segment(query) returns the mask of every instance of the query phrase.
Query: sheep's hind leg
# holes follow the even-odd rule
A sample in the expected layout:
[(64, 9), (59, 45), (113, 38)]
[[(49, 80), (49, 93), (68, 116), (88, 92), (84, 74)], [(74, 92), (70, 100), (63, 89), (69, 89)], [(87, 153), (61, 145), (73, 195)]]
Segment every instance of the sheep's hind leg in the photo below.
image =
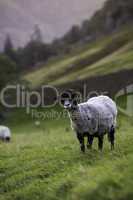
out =
[(115, 136), (115, 130), (114, 126), (112, 126), (109, 132), (109, 135), (108, 135), (110, 143), (111, 143), (111, 150), (114, 150), (114, 146)]
[(94, 136), (92, 135), (88, 135), (88, 140), (87, 147), (88, 149), (92, 149), (92, 147)]
[(103, 137), (104, 139), (103, 135), (99, 135), (101, 136), (98, 136), (98, 148), (101, 152), (103, 148)]
[(85, 147), (84, 140), (84, 136), (79, 133), (77, 133), (77, 137), (80, 143), (81, 151), (84, 152), (85, 152)]

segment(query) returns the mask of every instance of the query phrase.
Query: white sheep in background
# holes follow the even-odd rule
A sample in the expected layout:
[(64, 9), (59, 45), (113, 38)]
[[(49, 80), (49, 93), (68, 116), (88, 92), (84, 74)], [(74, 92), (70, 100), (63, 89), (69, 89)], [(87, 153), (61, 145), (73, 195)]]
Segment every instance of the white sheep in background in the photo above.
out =
[(9, 128), (4, 126), (0, 126), (0, 140), (1, 140), (5, 142), (10, 142), (11, 138), (11, 132)]
[(101, 96), (90, 98), (87, 102), (79, 104), (78, 103), (77, 98), (77, 94), (71, 90), (68, 90), (61, 95), (61, 100), (64, 106), (64, 108), (68, 110), (71, 121), (72, 128), (75, 130), (76, 134), (81, 146), (81, 149), (84, 153), (85, 151), (84, 137), (88, 137), (87, 149), (92, 147), (92, 145), (94, 137), (98, 137), (98, 146), (101, 151), (103, 147), (103, 139), (105, 134), (108, 133), (108, 138), (111, 144), (111, 149), (115, 148), (114, 147), (115, 133), (116, 124), (117, 112), (117, 108), (115, 103), (113, 100), (106, 96)]

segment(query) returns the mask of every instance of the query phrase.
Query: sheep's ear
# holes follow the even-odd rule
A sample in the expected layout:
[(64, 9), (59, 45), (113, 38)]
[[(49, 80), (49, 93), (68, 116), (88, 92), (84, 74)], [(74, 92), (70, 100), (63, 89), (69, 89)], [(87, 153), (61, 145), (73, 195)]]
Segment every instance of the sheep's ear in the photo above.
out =
[(77, 106), (78, 104), (77, 100), (73, 100), (73, 106)]
[(62, 105), (64, 106), (65, 100), (64, 96), (62, 95), (61, 95), (59, 100)]
[(78, 103), (81, 101), (81, 94), (78, 92), (73, 92), (72, 95), (72, 99)]

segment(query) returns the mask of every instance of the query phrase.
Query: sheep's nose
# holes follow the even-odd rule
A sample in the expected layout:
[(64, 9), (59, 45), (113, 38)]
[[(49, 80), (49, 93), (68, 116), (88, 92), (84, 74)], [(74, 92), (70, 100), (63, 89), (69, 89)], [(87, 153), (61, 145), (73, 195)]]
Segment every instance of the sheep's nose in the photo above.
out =
[(71, 105), (69, 101), (66, 101), (64, 104), (64, 108), (67, 109), (71, 107)]
[(69, 103), (68, 105), (64, 105), (64, 108), (67, 109), (71, 107)]

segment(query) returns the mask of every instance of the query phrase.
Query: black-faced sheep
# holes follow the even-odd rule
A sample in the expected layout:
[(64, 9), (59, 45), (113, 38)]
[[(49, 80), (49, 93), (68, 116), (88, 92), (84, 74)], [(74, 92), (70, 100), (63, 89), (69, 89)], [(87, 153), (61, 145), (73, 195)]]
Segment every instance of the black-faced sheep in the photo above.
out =
[(101, 96), (90, 98), (87, 102), (79, 104), (78, 103), (77, 98), (77, 94), (71, 90), (68, 90), (61, 95), (61, 101), (63, 104), (65, 109), (69, 110), (68, 111), (71, 122), (71, 126), (75, 131), (81, 147), (81, 151), (85, 152), (84, 136), (88, 138), (87, 147), (89, 149), (91, 149), (93, 142), (94, 137), (98, 137), (98, 144), (99, 150), (102, 150), (103, 146), (103, 140), (104, 136), (107, 132), (108, 138), (111, 144), (111, 149), (114, 149), (115, 132), (116, 124), (117, 112), (117, 108), (115, 103), (113, 100), (106, 96)]
[(4, 126), (0, 126), (0, 140), (1, 140), (5, 142), (10, 142), (11, 138), (11, 132), (9, 128)]

